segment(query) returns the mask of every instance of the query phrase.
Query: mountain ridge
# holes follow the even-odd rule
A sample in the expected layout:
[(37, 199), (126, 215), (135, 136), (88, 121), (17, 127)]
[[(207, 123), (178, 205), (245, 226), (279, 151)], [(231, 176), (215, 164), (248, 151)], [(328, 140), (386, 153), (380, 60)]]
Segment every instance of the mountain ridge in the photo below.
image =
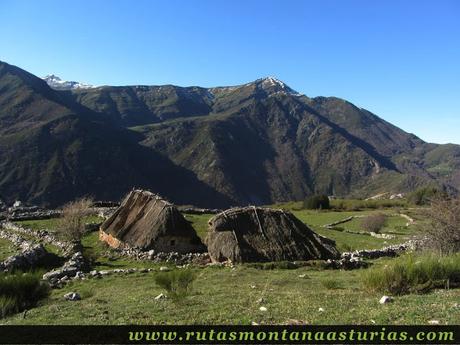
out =
[[(58, 205), (81, 195), (117, 199), (133, 187), (149, 188), (178, 203), (202, 206), (260, 204), (301, 199), (310, 193), (324, 193), (342, 196), (367, 196), (382, 191), (404, 192), (421, 185), (435, 184), (453, 191), (460, 187), (460, 145), (446, 146), (426, 143), (414, 135), (405, 132), (366, 110), (336, 97), (309, 97), (298, 93), (281, 81), (268, 77), (237, 86), (213, 88), (166, 86), (103, 86), (95, 88), (52, 89), (44, 81), (17, 67), (0, 62), (0, 133), (4, 133), (0, 142), (0, 198), (11, 200), (15, 199), (52, 205)], [(35, 172), (31, 178), (26, 167)], [(103, 164), (112, 167), (107, 172)]]

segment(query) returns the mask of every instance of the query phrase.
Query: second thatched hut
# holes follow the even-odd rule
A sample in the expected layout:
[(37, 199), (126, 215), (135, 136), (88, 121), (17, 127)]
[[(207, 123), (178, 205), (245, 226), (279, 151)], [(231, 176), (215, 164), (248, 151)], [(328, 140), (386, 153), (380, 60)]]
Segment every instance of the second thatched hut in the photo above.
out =
[(332, 259), (340, 256), (334, 241), (319, 235), (298, 219), (292, 213), (281, 210), (257, 207), (245, 207), (227, 210), (218, 214), (209, 220), (209, 228), (206, 243), (211, 259), (218, 262), (229, 260), (236, 263), (249, 262), (292, 261), (301, 260), (324, 259)]

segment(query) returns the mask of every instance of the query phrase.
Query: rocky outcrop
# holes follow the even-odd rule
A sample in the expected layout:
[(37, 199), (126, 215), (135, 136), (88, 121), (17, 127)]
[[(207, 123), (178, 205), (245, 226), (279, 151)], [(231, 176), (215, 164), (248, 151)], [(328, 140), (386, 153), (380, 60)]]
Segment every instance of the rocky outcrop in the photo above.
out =
[(65, 283), (69, 280), (75, 277), (82, 276), (83, 272), (88, 270), (89, 266), (88, 266), (84, 257), (81, 252), (75, 252), (69, 260), (65, 262), (63, 266), (59, 268), (48, 272), (43, 275), (43, 279), (48, 281), (52, 287), (58, 287)]
[(55, 255), (48, 253), (44, 247), (40, 244), (26, 244), (26, 242), (23, 242), (22, 247), (23, 247), (22, 252), (16, 255), (11, 256), (5, 260), (0, 264), (0, 271), (4, 271), (10, 272), (16, 270), (20, 270), (24, 271), (34, 269), (42, 265), (45, 265), (51, 261), (49, 260), (55, 260)]

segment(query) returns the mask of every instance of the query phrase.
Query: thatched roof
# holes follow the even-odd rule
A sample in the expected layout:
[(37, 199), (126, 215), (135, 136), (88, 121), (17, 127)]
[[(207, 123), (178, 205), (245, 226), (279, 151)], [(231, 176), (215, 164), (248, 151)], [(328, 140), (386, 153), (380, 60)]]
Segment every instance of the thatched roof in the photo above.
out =
[(159, 239), (164, 237), (182, 239), (187, 239), (187, 244), (203, 247), (202, 243), (191, 224), (186, 220), (174, 205), (159, 196), (148, 191), (138, 190), (132, 190), (125, 198), (113, 215), (102, 224), (100, 229), (104, 235), (129, 246), (144, 249), (155, 249)]
[(340, 255), (333, 240), (328, 239), (317, 234), (291, 213), (281, 210), (257, 207), (246, 207), (244, 208), (234, 208), (220, 213), (209, 220), (209, 228), (207, 237), (205, 241), (208, 247), (208, 251), (213, 261), (224, 261), (228, 259), (234, 262), (252, 262), (287, 261), (336, 258)]

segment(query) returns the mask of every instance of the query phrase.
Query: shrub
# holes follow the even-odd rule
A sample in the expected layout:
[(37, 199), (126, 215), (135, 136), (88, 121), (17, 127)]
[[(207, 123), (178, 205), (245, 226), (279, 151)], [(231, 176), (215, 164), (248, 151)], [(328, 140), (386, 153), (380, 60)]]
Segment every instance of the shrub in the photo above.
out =
[(406, 207), (407, 205), (406, 200), (397, 199), (391, 200), (386, 199), (382, 200), (368, 200), (346, 199), (336, 199), (331, 201), (331, 208), (338, 210), (351, 211), (358, 211), (364, 209), (374, 209), (393, 208)]
[(80, 241), (85, 232), (85, 224), (84, 219), (88, 216), (90, 212), (90, 208), (92, 204), (92, 200), (88, 198), (82, 198), (75, 201), (69, 203), (64, 206), (62, 210), (62, 214), (58, 224), (58, 229), (64, 238), (74, 241)]
[(160, 273), (155, 276), (155, 280), (157, 284), (161, 287), (166, 290), (168, 297), (172, 298), (173, 302), (179, 302), (185, 299), (190, 293), (192, 288), (192, 284), (196, 278), (194, 272), (188, 269), (178, 269), (168, 272)]
[(374, 214), (364, 217), (361, 222), (361, 226), (365, 231), (377, 233), (385, 226), (387, 220), (387, 216), (381, 213), (376, 213), (378, 214)]
[(407, 198), (410, 203), (417, 205), (426, 205), (430, 203), (433, 198), (442, 194), (437, 188), (433, 187), (422, 187), (424, 188), (420, 188), (413, 192), (409, 194)]
[(426, 253), (417, 255), (409, 254), (393, 260), (391, 263), (384, 267), (370, 269), (363, 273), (362, 281), (366, 289), (373, 292), (390, 293), (396, 295), (400, 295), (412, 293), (425, 293), (435, 288), (460, 286), (460, 255), (441, 256), (430, 253)]
[(41, 281), (41, 273), (27, 273), (18, 272), (14, 273), (4, 273), (0, 274), (0, 309), (1, 317), (4, 317), (10, 314), (19, 312), (36, 305), (38, 301), (48, 296), (50, 289), (48, 285)]
[(314, 196), (307, 197), (304, 201), (303, 205), (305, 209), (329, 209), (330, 207), (330, 203), (329, 199), (327, 195), (312, 195)]
[(427, 238), (426, 245), (429, 248), (442, 253), (448, 254), (460, 251), (460, 200), (456, 199), (449, 199), (435, 198), (428, 213), (430, 219), (429, 223), (422, 227)]

